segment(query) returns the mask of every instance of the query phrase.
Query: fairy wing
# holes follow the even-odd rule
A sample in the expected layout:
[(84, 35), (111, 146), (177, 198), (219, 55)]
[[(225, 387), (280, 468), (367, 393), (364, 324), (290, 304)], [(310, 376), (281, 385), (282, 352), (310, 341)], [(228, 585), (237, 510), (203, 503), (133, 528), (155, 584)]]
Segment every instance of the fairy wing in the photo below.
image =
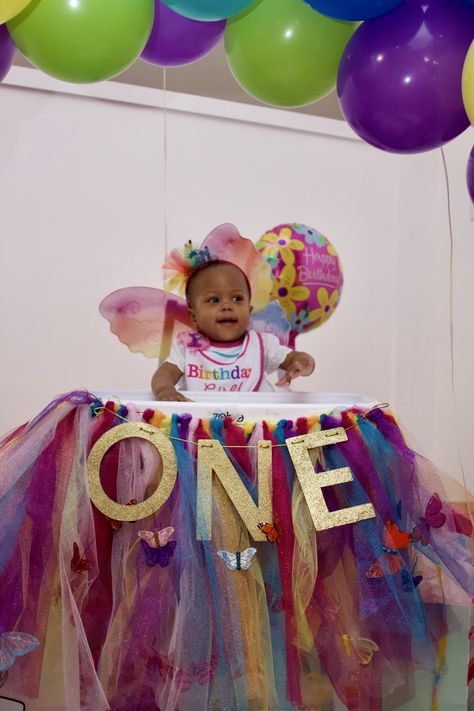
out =
[(39, 646), (39, 640), (31, 634), (13, 631), (11, 632), (0, 634), (0, 671), (3, 672), (12, 666), (15, 661), (15, 658), (26, 654)]
[(104, 318), (109, 321), (111, 331), (133, 352), (142, 352), (146, 357), (164, 360), (169, 356), (175, 326), (182, 330), (192, 330), (186, 302), (179, 297), (159, 289), (148, 287), (128, 287), (113, 292), (104, 298), (99, 306), (99, 311)]
[(251, 286), (252, 294), (252, 303), (256, 311), (262, 309), (268, 302), (273, 285), (270, 266), (262, 255), (255, 247), (254, 243), (249, 239), (242, 237), (236, 227), (229, 223), (218, 226), (209, 233), (202, 244), (201, 249), (207, 248), (211, 256), (215, 255), (238, 266), (248, 278)]
[(287, 345), (289, 340), (290, 325), (287, 319), (284, 311), (281, 307), (278, 301), (274, 300), (269, 303), (265, 308), (257, 312), (253, 312), (250, 321), (249, 328), (258, 332), (269, 333), (276, 336), (282, 345)]

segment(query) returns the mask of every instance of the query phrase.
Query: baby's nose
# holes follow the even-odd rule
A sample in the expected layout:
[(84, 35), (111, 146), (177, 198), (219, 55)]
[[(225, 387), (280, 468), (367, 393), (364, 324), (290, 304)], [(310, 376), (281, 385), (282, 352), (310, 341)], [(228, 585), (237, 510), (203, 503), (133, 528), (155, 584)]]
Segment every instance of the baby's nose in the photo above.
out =
[(221, 304), (222, 311), (223, 310), (232, 310), (233, 306), (233, 302), (230, 300), (223, 300)]

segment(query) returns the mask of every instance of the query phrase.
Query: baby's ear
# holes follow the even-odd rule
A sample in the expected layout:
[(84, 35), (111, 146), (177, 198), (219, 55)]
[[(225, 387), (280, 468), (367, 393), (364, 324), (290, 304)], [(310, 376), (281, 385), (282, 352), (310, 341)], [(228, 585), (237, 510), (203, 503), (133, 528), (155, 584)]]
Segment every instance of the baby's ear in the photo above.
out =
[(253, 307), (254, 306), (250, 305), (249, 310), (250, 314), (251, 313), (253, 312)]
[(193, 327), (193, 328), (197, 328), (197, 325), (196, 316), (194, 312), (190, 307), (188, 310), (188, 312), (189, 318)]

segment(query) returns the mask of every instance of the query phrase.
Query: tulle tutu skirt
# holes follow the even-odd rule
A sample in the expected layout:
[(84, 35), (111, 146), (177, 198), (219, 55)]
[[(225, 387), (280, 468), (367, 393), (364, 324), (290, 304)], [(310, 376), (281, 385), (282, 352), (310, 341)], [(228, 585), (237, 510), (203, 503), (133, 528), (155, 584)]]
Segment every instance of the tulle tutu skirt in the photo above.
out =
[[(73, 392), (56, 399), (31, 422), (8, 435), (0, 444), (0, 634), (16, 631), (36, 635), (40, 647), (20, 656), (0, 675), (1, 694), (27, 700), (27, 709), (113, 711), (255, 711), (300, 709), (330, 711), (338, 698), (348, 709), (366, 711), (396, 708), (417, 693), (413, 675), (426, 669), (433, 681), (418, 708), (436, 710), (438, 688), (443, 676), (446, 639), (454, 632), (450, 606), (469, 611), (474, 591), (471, 524), (464, 508), (447, 500), (442, 476), (430, 462), (409, 449), (392, 414), (379, 409), (367, 414), (355, 409), (291, 421), (234, 423), (231, 419), (206, 421), (109, 404), (104, 410), (88, 392)], [(341, 426), (347, 429), (348, 441), (323, 448), (317, 468), (350, 467), (354, 481), (324, 490), (330, 511), (371, 501), (377, 515), (372, 519), (316, 533), (286, 446), (272, 449), (272, 505), (278, 528), (275, 542), (253, 542), (218, 480), (213, 486), (211, 541), (196, 540), (196, 440), (213, 438), (228, 446), (248, 446), (225, 449), (250, 494), (256, 498), (257, 462), (255, 444), (263, 438), (281, 446), (289, 437)], [(178, 480), (162, 509), (147, 519), (124, 523), (111, 520), (92, 505), (88, 491), (87, 458), (92, 446), (106, 431), (143, 418), (171, 438), (178, 463)], [(159, 454), (148, 442), (134, 437), (113, 446), (102, 459), (101, 482), (109, 497), (123, 504), (144, 501), (156, 487), (160, 468)], [(138, 536), (138, 530), (159, 531), (173, 526), (172, 540), (152, 556)], [(257, 548), (246, 570), (228, 566), (217, 551), (240, 552)], [(467, 673), (468, 625), (464, 632)]]

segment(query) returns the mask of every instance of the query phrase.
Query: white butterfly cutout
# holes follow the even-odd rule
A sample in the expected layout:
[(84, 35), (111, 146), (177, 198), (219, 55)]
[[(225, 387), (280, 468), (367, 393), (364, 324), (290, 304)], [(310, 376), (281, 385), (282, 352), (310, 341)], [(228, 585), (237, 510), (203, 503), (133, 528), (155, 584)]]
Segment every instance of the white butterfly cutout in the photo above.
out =
[(251, 563), (253, 556), (258, 550), (252, 547), (249, 547), (243, 551), (234, 553), (223, 550), (217, 551), (217, 553), (225, 562), (227, 568), (231, 570), (247, 570)]
[(39, 646), (39, 640), (31, 634), (13, 631), (0, 634), (0, 672), (6, 671), (15, 663), (16, 657), (22, 656), (26, 654)]
[(148, 531), (138, 531), (138, 537), (146, 542), (150, 547), (155, 548), (159, 548), (164, 546), (167, 544), (175, 530), (173, 527), (167, 527), (159, 531), (158, 530)]

